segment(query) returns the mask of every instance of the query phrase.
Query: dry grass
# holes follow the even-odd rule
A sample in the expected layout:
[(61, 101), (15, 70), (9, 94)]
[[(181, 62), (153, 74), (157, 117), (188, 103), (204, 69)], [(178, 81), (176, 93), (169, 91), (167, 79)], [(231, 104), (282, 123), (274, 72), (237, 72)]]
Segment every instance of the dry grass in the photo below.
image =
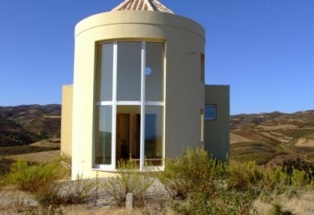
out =
[[(76, 205), (60, 206), (60, 208), (64, 214), (69, 215), (110, 215), (166, 215), (170, 215), (175, 214), (167, 207), (166, 202), (168, 196), (164, 195), (164, 191), (154, 186), (150, 190), (150, 194), (145, 200), (145, 204), (141, 207), (136, 207), (132, 210), (126, 210), (123, 206), (119, 207), (109, 203), (107, 195), (100, 195), (95, 204), (93, 199), (90, 201), (83, 204)], [(25, 214), (25, 212), (30, 211), (34, 212), (36, 214), (40, 212), (40, 207), (34, 196), (21, 191), (17, 191), (15, 187), (11, 186), (5, 186), (0, 192), (0, 214)]]
[(0, 214), (15, 214), (25, 212), (25, 209), (30, 206), (37, 206), (37, 202), (34, 199), (34, 197), (24, 192), (17, 190), (13, 187), (5, 187), (4, 189), (0, 191)]
[(276, 204), (280, 205), (284, 211), (289, 211), (296, 215), (313, 215), (314, 213), (314, 191), (308, 191), (299, 195), (289, 198), (289, 197), (285, 195), (277, 196), (274, 200), (269, 203), (264, 202), (259, 199), (254, 202), (254, 208), (255, 206), (259, 214), (264, 215), (269, 214), (272, 209), (273, 209), (273, 205)]
[(69, 206), (71, 207), (66, 207), (62, 208), (64, 214), (69, 215), (175, 215), (174, 211), (168, 210), (164, 210), (163, 212), (159, 211), (155, 211), (147, 208), (141, 209), (136, 208), (132, 210), (123, 209), (119, 208), (115, 209), (109, 208), (111, 209), (101, 208), (91, 208), (84, 206)]
[(48, 140), (43, 140), (29, 145), (17, 146), (4, 147), (0, 147), (0, 176), (6, 173), (10, 168), (11, 164), (19, 160), (25, 160), (32, 163), (43, 162), (50, 161), (59, 156), (60, 156), (60, 139), (46, 139)]
[(59, 119), (61, 119), (61, 116), (54, 115), (56, 116), (52, 115), (43, 115), (44, 118)]
[(313, 215), (314, 213), (314, 191), (309, 191), (311, 192), (306, 192), (299, 196), (298, 196), (291, 198), (286, 197), (288, 196), (283, 196), (280, 201), (280, 202), (285, 210), (288, 210), (296, 214), (309, 215)]
[(239, 134), (230, 133), (230, 144), (232, 144), (242, 142), (252, 142), (252, 140), (242, 136), (238, 135)]
[(20, 159), (26, 160), (33, 163), (34, 162), (39, 162), (48, 161), (52, 160), (57, 157), (60, 156), (60, 150), (54, 150), (52, 151), (48, 151), (37, 153), (28, 153), (19, 155), (5, 156), (9, 159), (14, 160), (22, 160)]

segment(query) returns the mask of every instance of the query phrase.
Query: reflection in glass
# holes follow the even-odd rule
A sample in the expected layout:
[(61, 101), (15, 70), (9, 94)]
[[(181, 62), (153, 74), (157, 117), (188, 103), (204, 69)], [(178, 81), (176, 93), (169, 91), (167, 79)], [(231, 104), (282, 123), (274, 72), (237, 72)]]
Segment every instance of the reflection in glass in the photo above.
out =
[(150, 68), (151, 74), (147, 75), (146, 73), (146, 101), (163, 101), (163, 43), (150, 42), (146, 42), (146, 68)]
[(118, 55), (117, 88), (117, 101), (140, 101), (141, 91), (141, 42), (118, 42)]
[(111, 164), (111, 151), (112, 143), (111, 145), (112, 127), (112, 107), (110, 106), (97, 106), (96, 110), (97, 112), (98, 117), (95, 118), (98, 119), (95, 146), (95, 164), (107, 164), (107, 165)]
[(162, 140), (163, 134), (163, 108), (160, 106), (146, 106), (145, 121), (145, 165), (160, 166), (162, 165), (163, 147), (163, 138)]
[(109, 43), (107, 44), (103, 44), (101, 48), (101, 52), (100, 75), (100, 101), (111, 101), (112, 99), (112, 86), (113, 66), (113, 43)]
[(216, 120), (216, 105), (205, 105), (205, 120)]
[(152, 68), (150, 67), (146, 67), (145, 70), (145, 75), (147, 76), (151, 75), (152, 71)]

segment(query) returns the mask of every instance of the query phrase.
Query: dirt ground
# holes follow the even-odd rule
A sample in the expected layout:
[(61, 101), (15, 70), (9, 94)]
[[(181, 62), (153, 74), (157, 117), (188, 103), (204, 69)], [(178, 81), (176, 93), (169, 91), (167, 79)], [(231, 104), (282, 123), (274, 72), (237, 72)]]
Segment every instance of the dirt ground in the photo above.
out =
[[(173, 215), (177, 214), (169, 208), (166, 203), (167, 197), (163, 191), (159, 190), (158, 192), (154, 186), (151, 190), (147, 198), (142, 207), (135, 207), (131, 210), (128, 210), (123, 207), (118, 207), (111, 204), (105, 196), (100, 196), (96, 203), (94, 201), (79, 205), (62, 206), (59, 210), (66, 215)], [(254, 205), (259, 215), (265, 215), (269, 214), (275, 204), (280, 205), (283, 211), (287, 211), (291, 212), (295, 215), (314, 215), (314, 191), (312, 190), (290, 198), (286, 196), (279, 196), (270, 203), (266, 203), (260, 200), (255, 201)], [(6, 215), (39, 214), (45, 214), (39, 211), (37, 202), (32, 195), (17, 190), (13, 187), (2, 187), (0, 193), (0, 215)]]

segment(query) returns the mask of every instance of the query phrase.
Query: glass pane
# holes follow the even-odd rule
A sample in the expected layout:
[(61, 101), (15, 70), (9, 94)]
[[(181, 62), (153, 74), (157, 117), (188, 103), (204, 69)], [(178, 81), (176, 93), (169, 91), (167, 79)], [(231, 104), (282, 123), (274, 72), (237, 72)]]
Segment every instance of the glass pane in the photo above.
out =
[(141, 93), (141, 42), (118, 42), (118, 60), (117, 65), (118, 63), (117, 82), (117, 101), (140, 101)]
[(97, 126), (95, 142), (95, 164), (111, 164), (111, 151), (112, 145), (111, 141), (112, 131), (112, 107), (110, 106), (97, 106), (96, 109), (97, 113), (96, 118)]
[(163, 101), (163, 43), (149, 42), (147, 42), (146, 45), (146, 72), (145, 70), (146, 78), (146, 101)]
[(205, 120), (216, 120), (216, 105), (205, 105)]
[(113, 46), (112, 42), (107, 44), (103, 44), (101, 47), (101, 56), (100, 61), (101, 59), (100, 66), (100, 88), (97, 89), (100, 89), (100, 101), (111, 101), (112, 99), (112, 86), (113, 66)]
[(154, 166), (161, 166), (162, 164), (163, 148), (163, 108), (159, 106), (146, 106), (145, 121), (145, 165)]

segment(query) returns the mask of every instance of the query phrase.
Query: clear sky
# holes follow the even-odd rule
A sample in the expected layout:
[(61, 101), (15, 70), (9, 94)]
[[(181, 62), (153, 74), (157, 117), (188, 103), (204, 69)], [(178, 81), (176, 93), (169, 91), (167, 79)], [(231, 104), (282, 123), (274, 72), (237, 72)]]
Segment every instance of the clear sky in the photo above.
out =
[[(231, 114), (270, 112), (274, 111), (291, 112), (314, 109), (314, 0), (183, 0), (159, 0), (177, 14), (188, 17), (200, 23), (206, 30), (206, 84), (226, 84), (231, 86)], [(73, 73), (74, 31), (75, 24), (85, 17), (98, 13), (109, 11), (123, 0), (0, 0), (0, 106), (28, 104), (42, 104), (61, 103), (61, 85), (72, 83)]]

